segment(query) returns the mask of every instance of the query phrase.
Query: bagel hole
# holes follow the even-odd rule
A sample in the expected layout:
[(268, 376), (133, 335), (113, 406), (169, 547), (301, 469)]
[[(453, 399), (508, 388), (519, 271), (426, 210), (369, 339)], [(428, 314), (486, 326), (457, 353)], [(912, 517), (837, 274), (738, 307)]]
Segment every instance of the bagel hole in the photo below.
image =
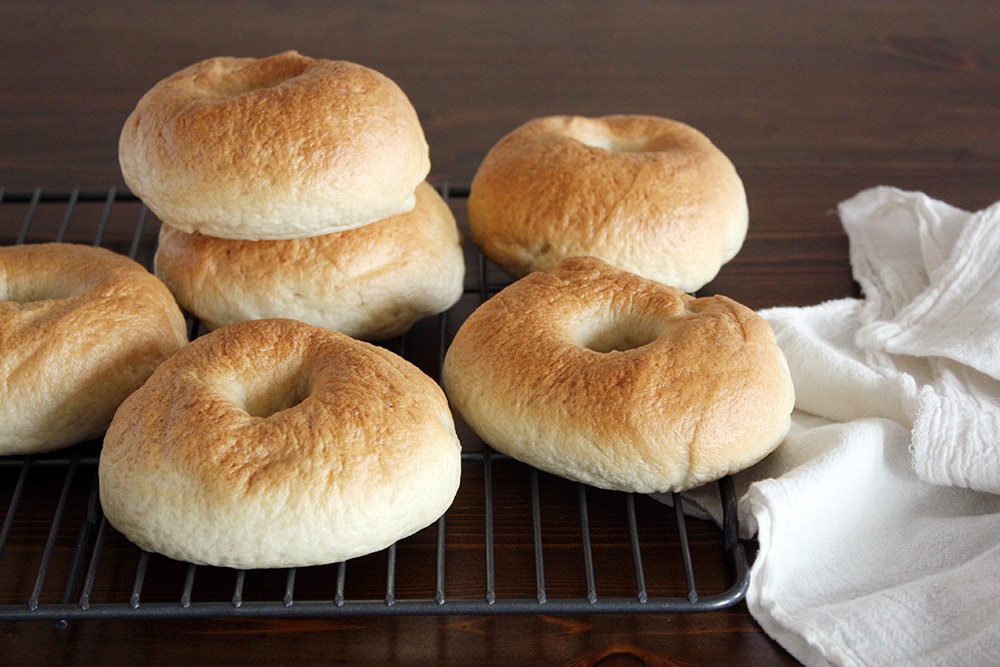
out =
[(576, 343), (582, 347), (600, 353), (608, 353), (616, 351), (625, 351), (642, 347), (658, 339), (665, 331), (665, 324), (652, 318), (634, 314), (619, 314), (593, 317), (578, 329)]
[(292, 364), (285, 368), (275, 370), (269, 375), (263, 373), (258, 382), (244, 387), (242, 403), (241, 407), (252, 417), (267, 418), (301, 404), (310, 395), (312, 388), (311, 375), (299, 364)]
[(285, 82), (301, 75), (307, 67), (307, 62), (292, 61), (290, 62), (276, 63), (269, 67), (255, 67), (247, 68), (232, 76), (220, 77), (216, 82), (216, 92), (227, 97), (236, 97), (257, 91), (274, 88)]
[(640, 153), (649, 150), (649, 140), (644, 137), (638, 137), (616, 136), (597, 128), (581, 128), (575, 133), (574, 138), (581, 143), (587, 146), (611, 152), (626, 153)]
[(8, 281), (0, 286), (0, 300), (19, 304), (23, 306), (29, 306), (35, 302), (50, 301), (73, 298), (82, 292), (81, 286), (58, 280), (48, 280), (39, 278), (31, 281), (21, 280)]

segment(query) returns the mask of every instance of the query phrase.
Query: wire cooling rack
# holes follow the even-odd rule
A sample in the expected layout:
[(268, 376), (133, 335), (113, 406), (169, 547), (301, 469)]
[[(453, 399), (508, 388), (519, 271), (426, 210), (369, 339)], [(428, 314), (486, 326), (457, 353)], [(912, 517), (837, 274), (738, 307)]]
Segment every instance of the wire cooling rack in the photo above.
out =
[[(645, 613), (714, 611), (742, 601), (750, 579), (746, 551), (738, 536), (735, 493), (729, 477), (717, 482), (723, 513), (721, 526), (688, 516), (680, 493), (663, 503), (646, 496), (600, 490), (543, 473), (491, 450), (457, 417), (462, 447), (463, 480), (454, 504), (435, 524), (377, 553), (330, 565), (274, 570), (236, 570), (183, 563), (140, 550), (113, 529), (102, 516), (98, 490), (99, 440), (44, 455), (0, 457), (0, 620), (51, 620), (58, 623), (87, 618), (353, 616), (394, 615)], [(103, 245), (151, 267), (160, 222), (129, 192), (115, 189), (54, 191), (39, 188), (29, 192), (0, 192), (0, 245), (57, 241)], [(409, 333), (384, 344), (438, 380), (445, 349), (466, 315), (507, 283), (500, 272), (467, 243), (465, 295), (452, 310), (418, 323)], [(467, 190), (438, 186), (463, 226)], [(189, 321), (192, 337), (204, 332), (198, 321)], [(716, 554), (710, 560), (692, 558), (692, 544), (699, 554)]]

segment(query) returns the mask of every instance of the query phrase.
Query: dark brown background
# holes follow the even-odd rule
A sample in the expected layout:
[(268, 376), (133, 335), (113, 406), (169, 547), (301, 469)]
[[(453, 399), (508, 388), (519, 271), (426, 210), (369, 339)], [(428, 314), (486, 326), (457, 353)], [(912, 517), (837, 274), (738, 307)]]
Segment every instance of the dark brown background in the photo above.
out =
[[(723, 292), (753, 307), (810, 304), (855, 293), (847, 259), (847, 244), (834, 211), (839, 200), (879, 183), (920, 190), (964, 208), (977, 209), (1000, 198), (1000, 5), (990, 0), (951, 2), (932, 0), (853, 0), (830, 3), (787, 3), (770, 0), (562, 2), (54, 2), (43, 0), (0, 4), (0, 186), (8, 191), (121, 185), (116, 156), (118, 129), (137, 100), (157, 80), (197, 60), (217, 55), (262, 56), (293, 48), (311, 56), (358, 61), (390, 76), (409, 94), (422, 120), (431, 149), (433, 182), (468, 185), (482, 156), (502, 135), (530, 117), (556, 113), (651, 113), (679, 119), (698, 127), (731, 157), (746, 183), (751, 213), (751, 232), (742, 252), (704, 292)], [(262, 657), (275, 664), (307, 661), (430, 664), (544, 663), (555, 664), (775, 664), (792, 660), (764, 636), (743, 607), (713, 614), (591, 618), (525, 617), (376, 619), (294, 621), (86, 622), (58, 632), (45, 623), (0, 624), (0, 653), (27, 664), (176, 661), (225, 662)]]

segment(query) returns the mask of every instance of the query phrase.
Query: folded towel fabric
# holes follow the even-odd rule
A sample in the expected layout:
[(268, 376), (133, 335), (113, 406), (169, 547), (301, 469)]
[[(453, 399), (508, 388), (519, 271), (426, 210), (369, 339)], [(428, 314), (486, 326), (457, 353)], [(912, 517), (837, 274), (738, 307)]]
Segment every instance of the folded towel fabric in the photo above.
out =
[[(743, 535), (756, 535), (760, 547), (752, 565), (747, 607), (763, 629), (806, 665), (1000, 665), (1000, 353), (1000, 204), (970, 214), (921, 194), (883, 187), (864, 191), (840, 205), (839, 212), (851, 244), (852, 269), (865, 295), (801, 308), (776, 308), (763, 311), (788, 359), (796, 389), (796, 409), (789, 437), (770, 457), (735, 476)], [(717, 519), (722, 511), (710, 488), (686, 493), (689, 502)]]
[(823, 423), (800, 413), (787, 443), (800, 463), (781, 476), (754, 482), (739, 503), (744, 532), (758, 534), (759, 548), (752, 570), (746, 604), (762, 628), (799, 660), (809, 666), (986, 666), (1000, 664), (1000, 587), (996, 574), (1000, 569), (1000, 496), (965, 489), (932, 485), (914, 477), (907, 449), (909, 432), (897, 423), (883, 418)]
[(851, 268), (865, 295), (855, 343), (873, 369), (888, 376), (901, 373), (913, 380), (903, 399), (912, 430), (913, 463), (918, 476), (933, 483), (960, 486), (1000, 493), (1000, 202), (977, 213), (967, 213), (923, 194), (882, 187), (862, 192), (841, 204), (838, 211), (851, 243)]

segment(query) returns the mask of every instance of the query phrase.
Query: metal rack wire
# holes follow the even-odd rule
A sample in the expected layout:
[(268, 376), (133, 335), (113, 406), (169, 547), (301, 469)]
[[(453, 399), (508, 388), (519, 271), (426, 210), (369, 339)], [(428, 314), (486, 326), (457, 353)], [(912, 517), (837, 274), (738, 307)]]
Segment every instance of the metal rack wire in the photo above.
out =
[[(547, 475), (493, 451), (459, 423), (463, 449), (463, 479), (455, 504), (434, 525), (375, 554), (326, 566), (283, 570), (241, 571), (179, 563), (133, 547), (105, 521), (100, 507), (97, 474), (99, 440), (50, 454), (0, 457), (0, 620), (51, 620), (59, 623), (88, 618), (235, 617), (503, 614), (644, 613), (712, 611), (735, 605), (743, 599), (750, 580), (745, 548), (738, 538), (735, 491), (728, 477), (717, 483), (723, 510), (722, 528), (686, 516), (683, 496), (674, 493), (671, 506), (643, 496), (599, 490)], [(0, 245), (60, 240), (105, 246), (151, 266), (159, 223), (132, 194), (122, 191), (35, 191), (0, 194)], [(453, 310), (419, 324), (410, 333), (385, 344), (437, 377), (446, 347), (464, 314), (503, 287), (505, 279), (473, 248), (467, 248), (468, 275), (464, 299)], [(697, 524), (696, 538), (714, 542), (718, 560), (693, 563), (690, 545), (692, 520)], [(443, 186), (438, 189), (455, 210), (468, 191)], [(191, 321), (192, 336), (201, 333), (199, 322)], [(707, 571), (710, 586), (698, 579)]]

